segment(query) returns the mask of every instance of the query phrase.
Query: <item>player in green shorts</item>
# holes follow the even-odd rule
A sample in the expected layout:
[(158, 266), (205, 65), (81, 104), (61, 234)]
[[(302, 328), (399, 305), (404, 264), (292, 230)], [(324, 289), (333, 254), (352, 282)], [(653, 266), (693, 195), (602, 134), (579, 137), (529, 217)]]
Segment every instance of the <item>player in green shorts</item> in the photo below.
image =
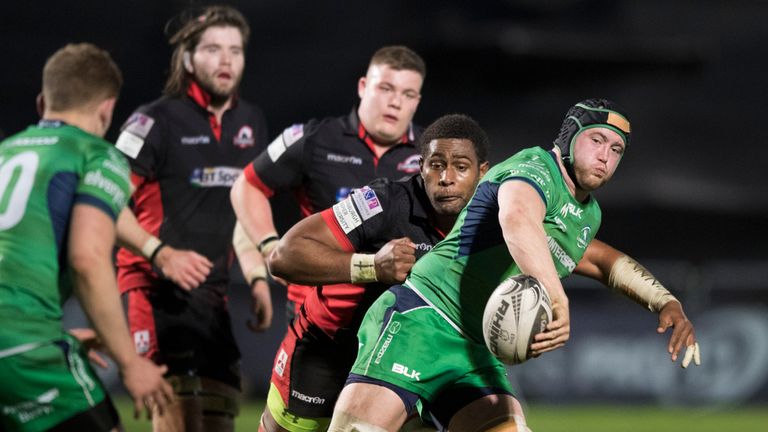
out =
[(442, 429), (462, 431), (526, 431), (525, 418), (506, 377), (505, 367), (485, 348), (481, 328), (483, 311), (489, 295), (504, 278), (523, 273), (534, 275), (547, 289), (552, 302), (554, 319), (531, 347), (533, 356), (564, 346), (570, 333), (569, 305), (560, 280), (574, 271), (601, 281), (660, 314), (658, 332), (674, 327), (668, 348), (675, 361), (684, 343), (687, 348), (683, 366), (687, 367), (692, 358), (699, 364), (698, 346), (692, 324), (687, 320), (681, 305), (651, 274), (631, 258), (603, 244), (591, 245), (601, 221), (601, 210), (591, 193), (611, 179), (624, 153), (630, 137), (630, 123), (611, 101), (591, 98), (574, 105), (567, 114), (553, 149), (549, 151), (537, 147), (526, 149), (488, 170), (448, 236), (415, 264), (407, 281), (383, 294), (368, 311), (359, 332), (360, 349), (350, 375), (336, 405), (329, 431), (397, 431), (410, 410), (420, 399)]
[(109, 126), (122, 79), (120, 71), (106, 52), (90, 44), (70, 44), (61, 49), (48, 59), (43, 72), (43, 90), (38, 102), (42, 118), (40, 122), (0, 143), (0, 311), (0, 431), (78, 430), (83, 431), (109, 431), (119, 426), (117, 414), (77, 340), (62, 329), (62, 303), (75, 292), (104, 345), (119, 366), (124, 384), (135, 401), (136, 415), (145, 406), (165, 406), (171, 396), (170, 386), (161, 378), (164, 370), (135, 353), (123, 316), (112, 263), (116, 219), (129, 197), (128, 166), (121, 154), (102, 138)]

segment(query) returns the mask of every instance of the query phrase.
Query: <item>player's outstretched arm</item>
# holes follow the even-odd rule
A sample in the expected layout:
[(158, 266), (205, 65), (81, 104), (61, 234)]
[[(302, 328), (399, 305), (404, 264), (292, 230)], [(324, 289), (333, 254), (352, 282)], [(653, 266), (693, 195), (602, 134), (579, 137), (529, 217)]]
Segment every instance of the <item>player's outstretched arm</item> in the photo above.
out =
[(543, 223), (546, 210), (544, 203), (536, 190), (526, 182), (513, 180), (504, 182), (498, 191), (499, 219), (505, 241), (512, 257), (523, 273), (533, 276), (542, 283), (547, 290), (552, 302), (553, 321), (548, 324), (546, 331), (535, 336), (535, 343), (531, 345), (532, 355), (536, 356), (563, 346), (569, 338), (570, 332), (569, 302), (558, 276), (548, 248)]
[(683, 346), (687, 349), (681, 364), (685, 369), (693, 359), (695, 364), (700, 365), (699, 345), (696, 340), (694, 327), (683, 311), (681, 303), (646, 269), (639, 263), (622, 252), (596, 239), (590, 243), (576, 269), (576, 273), (598, 280), (613, 290), (622, 294), (652, 311), (659, 313), (658, 333), (664, 333), (669, 327), (673, 329), (668, 346), (668, 351), (671, 355), (672, 360), (676, 361)]
[(98, 207), (85, 204), (76, 204), (73, 210), (69, 236), (68, 257), (76, 293), (82, 306), (107, 350), (116, 362), (121, 372), (123, 383), (134, 400), (136, 415), (145, 407), (148, 413), (155, 404), (161, 411), (172, 399), (173, 393), (171, 387), (163, 378), (166, 368), (158, 366), (136, 354), (123, 314), (115, 278), (111, 255), (115, 237), (115, 226), (111, 218)]
[(377, 281), (385, 283), (395, 283), (402, 282), (415, 261), (415, 246), (409, 238), (394, 239), (383, 246), (375, 255), (355, 253), (347, 248), (342, 247), (319, 212), (299, 222), (290, 229), (281, 240), (274, 252), (268, 260), (270, 271), (275, 275), (297, 283), (312, 285), (339, 283), (363, 283)]
[(267, 270), (263, 257), (246, 233), (241, 224), (237, 221), (233, 233), (233, 247), (245, 279), (251, 290), (251, 310), (253, 317), (247, 321), (247, 325), (251, 331), (260, 332), (269, 328), (271, 324), (273, 313), (270, 289), (267, 280)]
[(195, 288), (205, 281), (212, 267), (212, 263), (204, 256), (190, 250), (179, 250), (165, 244), (142, 228), (131, 210), (125, 207), (117, 220), (117, 241), (118, 245), (126, 248), (135, 254), (142, 256), (156, 266), (162, 273), (166, 277), (185, 290), (190, 290)]

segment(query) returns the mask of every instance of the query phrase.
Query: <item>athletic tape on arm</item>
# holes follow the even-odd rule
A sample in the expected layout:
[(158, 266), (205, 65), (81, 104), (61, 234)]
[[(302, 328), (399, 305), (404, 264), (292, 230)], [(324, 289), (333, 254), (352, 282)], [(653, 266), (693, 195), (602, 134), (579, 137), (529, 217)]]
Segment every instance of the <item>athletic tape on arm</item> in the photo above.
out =
[(636, 261), (625, 255), (616, 260), (611, 269), (609, 277), (608, 286), (612, 289), (626, 295), (638, 303), (646, 307), (653, 312), (659, 312), (664, 305), (673, 300), (678, 301), (649, 271)]
[(350, 263), (350, 279), (352, 283), (368, 283), (377, 281), (377, 277), (375, 267), (375, 254), (356, 254), (358, 253), (352, 255)]

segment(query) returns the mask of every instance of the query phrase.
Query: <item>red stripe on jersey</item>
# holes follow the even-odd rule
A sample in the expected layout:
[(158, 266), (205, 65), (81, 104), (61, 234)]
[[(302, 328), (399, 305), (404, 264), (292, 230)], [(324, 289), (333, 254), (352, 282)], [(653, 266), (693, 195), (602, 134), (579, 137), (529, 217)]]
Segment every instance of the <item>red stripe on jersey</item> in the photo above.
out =
[(444, 239), (446, 237), (446, 233), (445, 233), (435, 226), (432, 226), (439, 235)]
[(200, 87), (198, 83), (194, 80), (190, 80), (187, 90), (187, 95), (191, 98), (200, 106), (205, 109), (210, 105), (211, 98), (210, 94)]
[(335, 285), (326, 285), (313, 291), (305, 298), (304, 309), (310, 321), (320, 328), (331, 337), (334, 337), (336, 331), (340, 328), (349, 326), (364, 295), (365, 289), (364, 285), (346, 284), (337, 284)]
[(127, 292), (128, 310), (128, 319), (131, 336), (134, 342), (134, 346), (139, 354), (149, 359), (156, 360), (155, 356), (158, 352), (158, 345), (156, 327), (153, 313), (152, 306), (147, 297), (147, 290), (143, 288), (132, 289)]
[(309, 198), (306, 193), (306, 191), (302, 186), (294, 191), (294, 195), (299, 205), (302, 218), (305, 218), (315, 213), (314, 207), (311, 200)]
[[(376, 149), (376, 144), (373, 140), (371, 136), (367, 131), (361, 121), (358, 128), (358, 136), (366, 145), (373, 154), (374, 158), (373, 160), (374, 164), (374, 168), (378, 168), (379, 158)], [(409, 131), (401, 137), (398, 144), (407, 144), (414, 136), (412, 129), (409, 126)]]
[[(297, 308), (303, 303), (305, 298), (314, 288), (314, 286), (309, 286), (294, 284), (289, 284), (287, 288), (287, 297), (290, 301), (294, 302)], [(305, 188), (299, 188), (293, 192), (300, 207), (301, 218), (308, 217), (314, 213), (312, 204), (305, 192)]]
[[(210, 94), (200, 87), (194, 80), (190, 80), (187, 91), (187, 95), (203, 108), (207, 110), (211, 100)], [(208, 119), (213, 133), (219, 143), (221, 141), (222, 127), (221, 123), (219, 123), (214, 113), (208, 111)]]
[(358, 136), (367, 146), (374, 155), (374, 160), (373, 160), (375, 169), (378, 166), (379, 158), (377, 154), (375, 144), (365, 128), (360, 121), (358, 131)]
[(247, 182), (259, 190), (268, 198), (272, 197), (274, 195), (274, 191), (265, 184), (262, 181), (256, 172), (253, 166), (253, 163), (249, 163), (244, 170), (243, 173)]
[(355, 252), (355, 249), (344, 232), (335, 216), (333, 209), (329, 208), (320, 213), (323, 219), (333, 234), (339, 244), (345, 252)]
[[(160, 186), (158, 181), (148, 181), (143, 177), (131, 174), (131, 182), (138, 187), (132, 196), (133, 204), (132, 208), (140, 226), (146, 231), (158, 237), (164, 215)], [(144, 257), (135, 255), (123, 247), (117, 254), (118, 278), (118, 285), (122, 293), (130, 289), (148, 285), (156, 278), (149, 263)]]

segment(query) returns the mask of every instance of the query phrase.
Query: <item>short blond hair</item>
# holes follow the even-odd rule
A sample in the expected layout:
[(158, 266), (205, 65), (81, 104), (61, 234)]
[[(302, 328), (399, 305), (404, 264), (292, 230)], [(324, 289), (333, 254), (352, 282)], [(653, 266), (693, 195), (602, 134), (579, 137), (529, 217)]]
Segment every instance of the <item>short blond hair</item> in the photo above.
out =
[(56, 52), (47, 60), (43, 70), (42, 83), (43, 95), (47, 109), (55, 111), (62, 111), (82, 108), (94, 103), (117, 97), (123, 82), (121, 71), (114, 62), (108, 52), (90, 43), (67, 44)]

